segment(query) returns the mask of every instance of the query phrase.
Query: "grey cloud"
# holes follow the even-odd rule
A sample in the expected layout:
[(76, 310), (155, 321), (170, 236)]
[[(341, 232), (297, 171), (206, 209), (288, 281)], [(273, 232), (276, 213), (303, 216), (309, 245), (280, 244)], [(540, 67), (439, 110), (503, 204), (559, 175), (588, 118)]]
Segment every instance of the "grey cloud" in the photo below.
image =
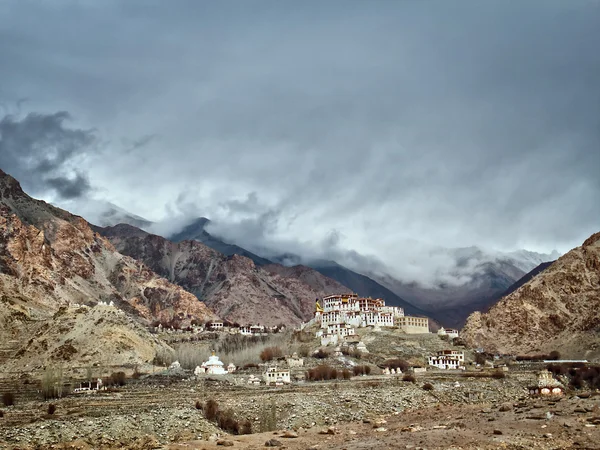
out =
[[(496, 249), (569, 250), (598, 229), (600, 189), (600, 57), (600, 3), (547, 0), (515, 2), (489, 1), (368, 2), (356, 1), (301, 2), (291, 7), (279, 1), (217, 2), (145, 2), (133, 1), (22, 3), (0, 10), (0, 57), (3, 100), (31, 99), (21, 107), (42, 111), (67, 110), (98, 129), (97, 136), (137, 149), (128, 153), (110, 145), (102, 156), (87, 155), (80, 169), (109, 201), (173, 229), (199, 215), (213, 219), (212, 230), (243, 246), (297, 250), (313, 257), (331, 256), (351, 261), (361, 255), (382, 261), (405, 279), (442, 278), (454, 272), (454, 260), (438, 248), (478, 246)], [(160, 139), (137, 138), (157, 135)]]
[(87, 130), (65, 128), (65, 121), (70, 118), (68, 112), (59, 112), (52, 114), (31, 113), (20, 119), (9, 114), (0, 121), (0, 166), (21, 181), (26, 190), (39, 195), (49, 190), (55, 192), (60, 198), (71, 199), (88, 194), (91, 189), (90, 183), (86, 176), (77, 166), (77, 161), (84, 152), (88, 151), (94, 140), (93, 132)]

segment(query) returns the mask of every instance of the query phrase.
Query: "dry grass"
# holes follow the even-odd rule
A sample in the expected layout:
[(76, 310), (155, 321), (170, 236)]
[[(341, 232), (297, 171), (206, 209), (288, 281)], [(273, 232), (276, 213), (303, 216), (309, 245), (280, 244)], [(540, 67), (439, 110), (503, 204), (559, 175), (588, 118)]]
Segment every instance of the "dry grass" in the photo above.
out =
[[(231, 335), (223, 336), (220, 342), (215, 345), (217, 354), (221, 360), (226, 364), (231, 362), (238, 367), (240, 367), (261, 362), (261, 353), (268, 348), (278, 348), (278, 354), (281, 356), (285, 354), (292, 354), (289, 342), (290, 337), (288, 333), (278, 333), (255, 337), (251, 336)], [(191, 343), (183, 343), (177, 347), (172, 359), (178, 361), (184, 369), (192, 370), (207, 360), (211, 353), (211, 350), (205, 346)]]

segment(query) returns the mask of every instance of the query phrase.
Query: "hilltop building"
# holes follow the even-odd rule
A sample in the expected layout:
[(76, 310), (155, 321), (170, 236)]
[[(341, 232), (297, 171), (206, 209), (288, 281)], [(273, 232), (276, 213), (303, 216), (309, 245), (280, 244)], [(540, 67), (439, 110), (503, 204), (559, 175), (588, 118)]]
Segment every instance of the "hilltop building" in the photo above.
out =
[(316, 300), (314, 320), (310, 322), (320, 324), (321, 330), (317, 333), (317, 337), (321, 337), (321, 345), (337, 344), (341, 340), (356, 335), (355, 328), (360, 327), (373, 326), (374, 328), (398, 326), (408, 333), (429, 333), (428, 318), (405, 316), (403, 308), (392, 306), (386, 306), (384, 299), (361, 298), (356, 294), (337, 294), (321, 298), (322, 302)]
[(438, 336), (446, 336), (450, 339), (458, 338), (459, 336), (459, 331), (455, 329), (449, 329), (451, 328), (446, 329), (442, 327), (437, 331)]

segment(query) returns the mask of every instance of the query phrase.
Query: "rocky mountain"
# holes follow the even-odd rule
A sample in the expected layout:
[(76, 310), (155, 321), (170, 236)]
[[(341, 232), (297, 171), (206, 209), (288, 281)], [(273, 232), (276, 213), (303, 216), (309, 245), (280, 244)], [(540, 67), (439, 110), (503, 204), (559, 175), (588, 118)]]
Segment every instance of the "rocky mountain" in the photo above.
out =
[(537, 266), (556, 258), (558, 253), (541, 254), (524, 250), (508, 253), (486, 252), (476, 247), (454, 249), (443, 249), (455, 262), (455, 268), (449, 275), (466, 280), (461, 283), (441, 283), (426, 287), (414, 282), (405, 283), (389, 275), (367, 273), (375, 280), (409, 302), (424, 310), (431, 316), (437, 318), (443, 325), (461, 328), (471, 312), (482, 309), (495, 302), (515, 283)]
[(15, 179), (0, 170), (0, 297), (2, 304), (0, 319), (0, 342), (12, 341), (15, 348), (38, 327), (60, 318), (55, 313), (62, 307), (69, 308), (79, 304), (92, 306), (100, 302), (114, 302), (119, 309), (142, 322), (158, 318), (168, 318), (177, 313), (207, 319), (215, 317), (214, 313), (194, 296), (180, 287), (158, 276), (145, 265), (118, 253), (110, 242), (92, 230), (85, 220), (44, 202), (33, 199), (25, 194)]
[(558, 349), (565, 357), (585, 357), (589, 359), (599, 358), (600, 351), (600, 233), (596, 233), (586, 240), (583, 245), (572, 250), (491, 307), (487, 313), (476, 312), (470, 315), (461, 334), (470, 345), (504, 353), (545, 353)]
[[(205, 228), (210, 221), (205, 218), (199, 218), (178, 233), (168, 239), (177, 242), (185, 240), (196, 240), (226, 255), (240, 255), (250, 258), (257, 266), (261, 266), (268, 271), (286, 275), (293, 278), (300, 274), (303, 281), (308, 281), (314, 289), (320, 286), (311, 284), (319, 279), (314, 272), (318, 272), (327, 279), (332, 289), (325, 285), (323, 290), (315, 289), (328, 295), (334, 293), (336, 288), (345, 292), (349, 290), (363, 296), (369, 296), (375, 298), (384, 298), (389, 305), (403, 307), (407, 314), (418, 315), (426, 315), (425, 311), (409, 303), (393, 292), (367, 276), (353, 271), (333, 261), (320, 260), (308, 261), (303, 265), (303, 259), (297, 255), (291, 254), (283, 254), (275, 258), (268, 259), (255, 254), (237, 245), (227, 243), (207, 232)], [(331, 284), (331, 280), (335, 280), (338, 284)], [(309, 268), (315, 270), (310, 272)]]
[(208, 233), (205, 228), (210, 222), (208, 218), (200, 217), (187, 226), (181, 231), (166, 238), (174, 242), (181, 242), (187, 240), (194, 240), (200, 242), (213, 249), (227, 256), (238, 255), (246, 257), (250, 259), (258, 266), (272, 264), (270, 260), (257, 255), (237, 245), (228, 243)]
[(297, 268), (295, 272), (273, 264), (261, 267), (256, 265), (252, 259), (238, 255), (227, 256), (195, 240), (173, 242), (157, 235), (150, 234), (131, 226), (123, 224), (98, 230), (121, 252), (143, 262), (155, 271), (194, 294), (224, 318), (241, 324), (258, 323), (266, 325), (297, 324), (313, 317), (315, 298), (338, 290), (349, 291), (346, 287), (326, 278), (307, 267)]

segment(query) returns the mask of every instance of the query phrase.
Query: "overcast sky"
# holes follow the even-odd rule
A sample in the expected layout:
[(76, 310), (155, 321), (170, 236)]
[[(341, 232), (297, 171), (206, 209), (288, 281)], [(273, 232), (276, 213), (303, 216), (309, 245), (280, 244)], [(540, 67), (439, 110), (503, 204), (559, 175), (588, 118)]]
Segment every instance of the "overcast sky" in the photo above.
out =
[(485, 1), (249, 1), (50, 1), (0, 0), (0, 117), (0, 167), (17, 177), (29, 193), (75, 210), (88, 199), (105, 199), (153, 221), (205, 216), (219, 222), (221, 233), (249, 247), (277, 242), (280, 246), (343, 249), (376, 256), (393, 265), (417, 258), (424, 245), (461, 246), (477, 245), (502, 250), (525, 248), (538, 251), (567, 251), (600, 228), (600, 2), (593, 0)]

